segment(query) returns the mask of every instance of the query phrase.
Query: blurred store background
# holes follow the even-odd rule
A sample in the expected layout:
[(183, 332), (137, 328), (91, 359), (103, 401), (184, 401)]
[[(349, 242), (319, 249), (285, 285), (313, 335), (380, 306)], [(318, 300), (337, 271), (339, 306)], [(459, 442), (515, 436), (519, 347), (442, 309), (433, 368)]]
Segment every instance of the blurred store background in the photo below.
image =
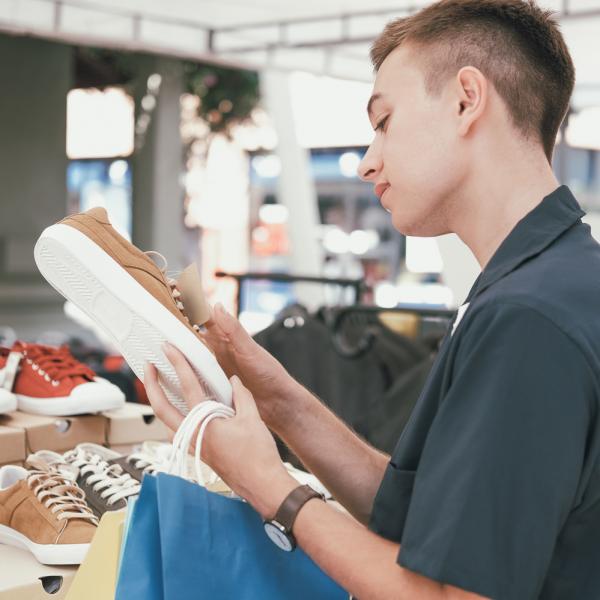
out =
[[(0, 199), (0, 326), (13, 328), (21, 338), (35, 339), (40, 333), (91, 336), (65, 313), (61, 297), (43, 282), (33, 262), (33, 246), (42, 229), (70, 213), (104, 205), (114, 225), (143, 250), (157, 250), (167, 258), (170, 271), (177, 272), (191, 262), (198, 262), (210, 302), (222, 301), (254, 333), (268, 326), (289, 305), (300, 304), (309, 311), (358, 303), (380, 307), (437, 310), (453, 309), (462, 302), (479, 269), (468, 251), (454, 235), (436, 239), (406, 238), (396, 232), (369, 185), (357, 178), (356, 168), (373, 135), (365, 109), (371, 90), (372, 73), (368, 58), (369, 43), (389, 19), (408, 13), (424, 3), (309, 0), (302, 3), (173, 0), (169, 3), (143, 0), (0, 0)], [(572, 110), (561, 131), (554, 164), (558, 179), (569, 185), (588, 211), (595, 232), (600, 230), (600, 0), (542, 2), (557, 11), (578, 72)], [(319, 281), (294, 282), (294, 276), (305, 276)]]

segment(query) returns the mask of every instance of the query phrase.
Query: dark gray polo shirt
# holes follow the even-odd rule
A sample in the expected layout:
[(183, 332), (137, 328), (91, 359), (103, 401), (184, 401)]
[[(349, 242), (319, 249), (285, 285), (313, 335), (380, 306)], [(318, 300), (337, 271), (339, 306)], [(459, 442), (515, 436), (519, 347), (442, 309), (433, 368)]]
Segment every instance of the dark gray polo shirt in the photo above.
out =
[(566, 186), (559, 187), (515, 226), (476, 281), (454, 331), (447, 334), (421, 396), (391, 458), (373, 506), (370, 526), (373, 531), (402, 544), (397, 563), (417, 573), (498, 600), (600, 600), (600, 428), (598, 402), (600, 395), (600, 247), (581, 220), (584, 213)]

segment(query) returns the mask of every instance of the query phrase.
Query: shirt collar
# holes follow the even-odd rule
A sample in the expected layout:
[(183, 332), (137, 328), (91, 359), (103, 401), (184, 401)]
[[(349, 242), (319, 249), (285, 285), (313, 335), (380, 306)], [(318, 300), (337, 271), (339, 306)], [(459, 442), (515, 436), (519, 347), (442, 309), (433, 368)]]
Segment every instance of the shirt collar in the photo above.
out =
[(585, 214), (568, 188), (563, 185), (544, 198), (534, 209), (521, 219), (501, 244), (475, 282), (465, 302), (469, 302), (476, 296), (508, 274), (513, 271), (528, 259), (540, 253), (545, 249)]

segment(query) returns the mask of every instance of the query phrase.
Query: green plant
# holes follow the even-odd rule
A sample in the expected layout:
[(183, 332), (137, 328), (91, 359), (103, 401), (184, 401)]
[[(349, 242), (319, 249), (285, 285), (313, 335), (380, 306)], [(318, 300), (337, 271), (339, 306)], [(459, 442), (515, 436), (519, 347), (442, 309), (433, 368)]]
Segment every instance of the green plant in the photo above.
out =
[(211, 133), (222, 133), (228, 136), (232, 126), (249, 121), (253, 110), (257, 107), (260, 99), (258, 73), (251, 71), (247, 71), (210, 65), (204, 65), (187, 61), (184, 65), (184, 79), (186, 91), (199, 97), (198, 114), (208, 125)]

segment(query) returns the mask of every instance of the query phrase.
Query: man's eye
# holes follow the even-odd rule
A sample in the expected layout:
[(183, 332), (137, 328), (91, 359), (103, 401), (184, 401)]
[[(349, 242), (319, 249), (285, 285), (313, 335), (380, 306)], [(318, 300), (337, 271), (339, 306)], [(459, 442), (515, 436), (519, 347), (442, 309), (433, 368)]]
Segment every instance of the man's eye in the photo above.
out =
[(384, 127), (388, 119), (388, 115), (381, 120), (379, 122), (376, 126), (374, 131), (383, 130)]

